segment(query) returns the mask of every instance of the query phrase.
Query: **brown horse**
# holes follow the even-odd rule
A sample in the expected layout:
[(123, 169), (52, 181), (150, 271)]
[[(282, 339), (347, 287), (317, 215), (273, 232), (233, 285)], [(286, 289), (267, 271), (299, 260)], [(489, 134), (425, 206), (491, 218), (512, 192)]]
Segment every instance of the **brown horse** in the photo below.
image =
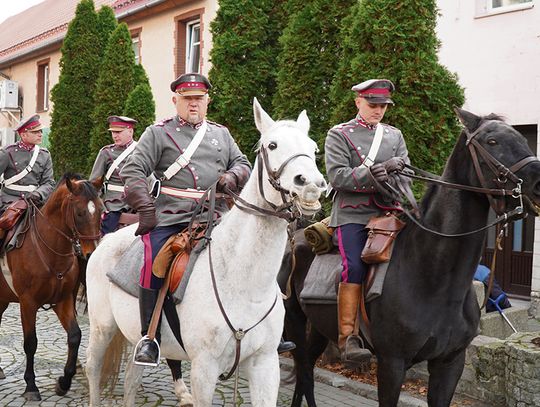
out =
[(0, 278), (0, 321), (3, 313), (11, 302), (19, 302), (24, 339), (24, 348), (26, 355), (26, 367), (24, 378), (26, 382), (25, 399), (35, 401), (42, 399), (35, 382), (34, 357), (37, 348), (36, 319), (38, 308), (48, 305), (54, 310), (68, 336), (68, 356), (63, 375), (57, 381), (55, 390), (57, 395), (65, 395), (70, 388), (76, 369), (77, 356), (81, 338), (81, 331), (76, 320), (75, 301), (81, 278), (79, 270), (79, 260), (88, 256), (95, 248), (100, 237), (100, 219), (103, 206), (98, 194), (101, 185), (91, 183), (74, 174), (66, 174), (59, 182), (42, 209), (30, 206), (24, 240), (21, 246), (6, 253), (10, 273), (6, 269)]

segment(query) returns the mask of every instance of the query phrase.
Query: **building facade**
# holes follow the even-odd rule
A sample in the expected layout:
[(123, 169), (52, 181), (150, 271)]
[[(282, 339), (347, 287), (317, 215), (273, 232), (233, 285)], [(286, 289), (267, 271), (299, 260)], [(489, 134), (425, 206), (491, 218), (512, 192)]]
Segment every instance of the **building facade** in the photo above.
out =
[[(466, 103), (464, 108), (478, 114), (498, 113), (527, 138), (532, 149), (538, 156), (540, 111), (537, 107), (540, 88), (540, 6), (538, 0), (438, 0), (440, 14), (437, 29), (441, 45), (439, 56), (441, 62), (458, 75), (460, 84), (465, 88)], [(531, 218), (514, 223), (505, 239), (503, 251), (498, 254), (496, 276), (505, 290), (515, 295), (532, 298), (534, 307), (540, 300), (540, 221)], [(493, 252), (494, 233), (491, 233), (487, 242), (486, 265)]]
[[(209, 51), (211, 47), (211, 36), (208, 23), (215, 18), (218, 2), (214, 0), (93, 0), (97, 10), (105, 4), (112, 7), (119, 21), (127, 23), (130, 30), (137, 61), (143, 65), (148, 75), (156, 104), (156, 118), (168, 117), (174, 112), (169, 85), (180, 73), (191, 72), (209, 73)], [(47, 128), (50, 124), (50, 113), (52, 108), (50, 100), (50, 90), (58, 82), (61, 53), (60, 49), (69, 23), (74, 16), (79, 0), (46, 0), (15, 16), (10, 17), (0, 25), (0, 88), (16, 85), (18, 95), (8, 94), (8, 103), (4, 103), (0, 92), (0, 136), (5, 136), (20, 118), (37, 112)]]

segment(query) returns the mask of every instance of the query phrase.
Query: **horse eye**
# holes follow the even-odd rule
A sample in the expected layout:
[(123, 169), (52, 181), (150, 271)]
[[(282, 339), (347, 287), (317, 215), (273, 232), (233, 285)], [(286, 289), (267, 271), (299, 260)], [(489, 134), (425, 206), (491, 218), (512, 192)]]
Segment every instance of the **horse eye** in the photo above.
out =
[(490, 145), (496, 145), (498, 144), (496, 140), (494, 139), (490, 139), (486, 142)]
[(268, 148), (271, 150), (275, 150), (277, 147), (277, 143), (275, 142), (271, 142), (268, 144)]

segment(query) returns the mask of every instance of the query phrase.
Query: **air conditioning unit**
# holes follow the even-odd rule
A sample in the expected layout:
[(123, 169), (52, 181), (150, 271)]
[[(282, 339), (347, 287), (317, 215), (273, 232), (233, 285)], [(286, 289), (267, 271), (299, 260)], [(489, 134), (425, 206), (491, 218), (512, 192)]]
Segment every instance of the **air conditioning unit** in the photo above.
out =
[(2, 80), (0, 83), (0, 109), (14, 109), (18, 108), (18, 83), (14, 81), (8, 80)]
[(0, 148), (2, 148), (14, 143), (15, 141), (15, 133), (13, 129), (9, 128), (0, 128)]

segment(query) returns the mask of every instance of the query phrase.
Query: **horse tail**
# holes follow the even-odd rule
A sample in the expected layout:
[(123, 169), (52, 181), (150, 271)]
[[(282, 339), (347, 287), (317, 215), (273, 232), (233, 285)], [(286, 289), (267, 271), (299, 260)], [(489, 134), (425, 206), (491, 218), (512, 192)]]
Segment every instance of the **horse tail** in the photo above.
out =
[(109, 345), (103, 357), (103, 364), (101, 372), (101, 378), (100, 387), (103, 388), (107, 385), (108, 391), (112, 394), (118, 381), (120, 366), (127, 352), (127, 341), (123, 334), (118, 330)]

